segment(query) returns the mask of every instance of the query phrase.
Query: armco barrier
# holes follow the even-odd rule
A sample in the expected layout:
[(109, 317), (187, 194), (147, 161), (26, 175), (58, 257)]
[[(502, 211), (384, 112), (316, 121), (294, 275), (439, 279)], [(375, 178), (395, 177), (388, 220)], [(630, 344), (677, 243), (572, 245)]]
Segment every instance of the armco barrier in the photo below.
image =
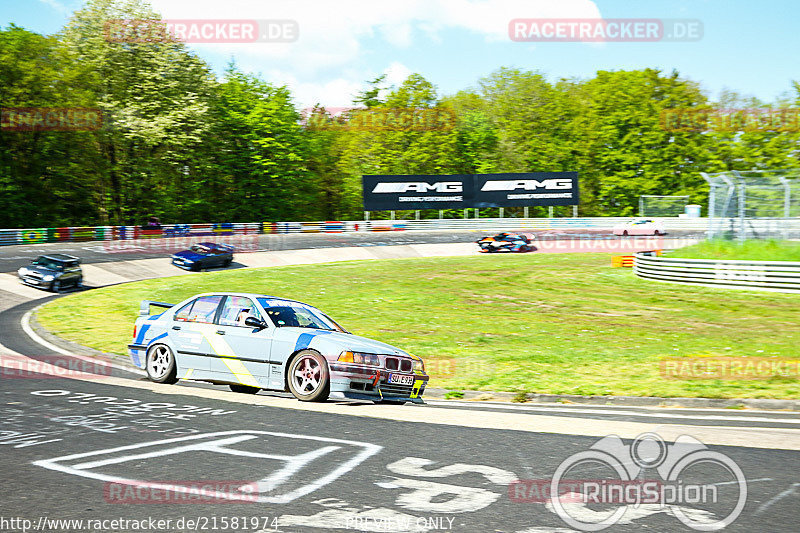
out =
[(691, 259), (648, 256), (638, 252), (634, 258), (634, 273), (641, 278), (669, 282), (716, 287), (794, 293), (800, 293), (800, 262), (728, 260)]
[[(471, 230), (476, 231), (581, 231), (610, 231), (615, 225), (628, 221), (632, 217), (583, 217), (579, 218), (491, 218), (400, 220), (237, 223), (183, 224), (166, 224), (158, 228), (135, 226), (118, 226), (45, 228), (0, 230), (0, 245), (31, 244), (45, 242), (69, 242), (95, 240), (120, 240), (156, 238), (218, 236), (250, 234), (329, 233), (401, 231)], [(708, 218), (654, 218), (666, 226), (668, 232), (677, 231), (708, 231)], [(751, 221), (752, 231), (767, 230), (777, 224), (787, 231), (800, 231), (800, 219), (759, 219)]]

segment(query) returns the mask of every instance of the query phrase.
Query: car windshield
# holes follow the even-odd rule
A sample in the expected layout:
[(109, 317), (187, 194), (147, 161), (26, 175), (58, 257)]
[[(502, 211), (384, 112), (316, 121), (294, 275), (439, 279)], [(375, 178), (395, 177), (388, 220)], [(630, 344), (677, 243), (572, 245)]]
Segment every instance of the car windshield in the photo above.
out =
[(44, 257), (40, 257), (35, 260), (31, 263), (34, 265), (53, 270), (59, 270), (59, 271), (64, 269), (64, 264), (60, 262)]
[(191, 247), (191, 251), (201, 254), (209, 254), (211, 250), (207, 247), (202, 245), (194, 245)]
[(264, 308), (267, 314), (277, 327), (296, 327), (345, 332), (338, 324), (319, 310), (311, 306), (297, 302), (281, 300), (272, 300), (264, 298), (259, 298), (258, 301)]

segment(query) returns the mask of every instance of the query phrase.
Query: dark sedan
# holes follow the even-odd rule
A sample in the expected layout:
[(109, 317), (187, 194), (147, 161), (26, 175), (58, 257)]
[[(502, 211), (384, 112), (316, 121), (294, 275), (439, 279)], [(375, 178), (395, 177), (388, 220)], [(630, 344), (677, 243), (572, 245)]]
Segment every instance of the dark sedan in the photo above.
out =
[(189, 250), (178, 252), (172, 256), (172, 264), (180, 268), (193, 271), (198, 271), (209, 268), (220, 267), (227, 267), (232, 263), (234, 247), (228, 245), (209, 242), (194, 244)]

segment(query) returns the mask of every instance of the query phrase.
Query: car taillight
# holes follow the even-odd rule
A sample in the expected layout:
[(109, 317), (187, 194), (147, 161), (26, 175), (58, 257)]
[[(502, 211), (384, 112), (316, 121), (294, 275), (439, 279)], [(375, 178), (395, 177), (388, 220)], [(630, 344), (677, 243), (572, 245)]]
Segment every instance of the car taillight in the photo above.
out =
[(135, 323), (133, 330), (133, 339), (135, 340), (137, 336), (137, 326)]

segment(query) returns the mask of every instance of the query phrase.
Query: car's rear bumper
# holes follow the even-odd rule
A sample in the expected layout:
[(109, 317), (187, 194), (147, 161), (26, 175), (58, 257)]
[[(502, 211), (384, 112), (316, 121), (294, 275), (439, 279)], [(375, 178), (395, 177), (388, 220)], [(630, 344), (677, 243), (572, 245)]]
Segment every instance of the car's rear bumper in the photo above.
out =
[(141, 369), (145, 368), (145, 358), (146, 354), (147, 346), (139, 344), (129, 344), (128, 347), (129, 355), (133, 364), (137, 367)]

